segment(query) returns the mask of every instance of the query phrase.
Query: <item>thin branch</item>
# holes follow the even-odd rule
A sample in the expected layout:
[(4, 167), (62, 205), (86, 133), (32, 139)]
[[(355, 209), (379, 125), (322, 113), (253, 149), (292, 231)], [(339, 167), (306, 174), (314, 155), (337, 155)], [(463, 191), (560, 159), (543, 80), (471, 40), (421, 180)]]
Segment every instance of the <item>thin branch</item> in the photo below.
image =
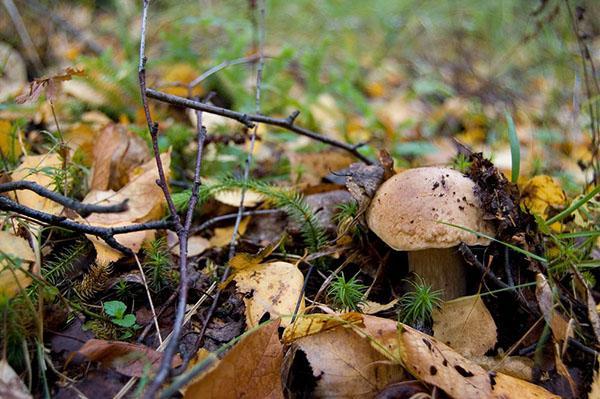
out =
[(127, 210), (127, 200), (126, 200), (118, 204), (108, 205), (85, 204), (56, 192), (49, 189), (34, 182), (28, 181), (14, 181), (0, 184), (0, 193), (21, 190), (30, 190), (41, 196), (49, 199), (75, 211), (83, 217), (86, 217), (93, 213), (115, 213), (122, 212)]
[(28, 32), (25, 24), (20, 14), (18, 9), (12, 0), (3, 0), (3, 3), (13, 23), (22, 42), (25, 51), (29, 59), (35, 67), (37, 73), (41, 73), (43, 69), (43, 64), (36, 50), (36, 48)]
[(295, 120), (298, 115), (298, 111), (296, 111), (286, 118), (278, 118), (270, 117), (258, 114), (247, 114), (208, 104), (169, 94), (149, 88), (146, 91), (147, 96), (154, 99), (174, 105), (203, 111), (209, 113), (219, 115), (239, 122), (250, 128), (254, 127), (256, 122), (279, 127), (343, 150), (348, 152), (356, 158), (369, 165), (373, 164), (373, 161), (359, 152), (358, 149), (367, 143), (360, 143), (356, 145), (345, 143), (296, 125)]
[[(190, 234), (194, 234), (207, 229), (218, 223), (229, 220), (236, 219), (238, 214), (237, 212), (218, 216), (212, 218), (204, 222), (198, 226), (191, 229)], [(280, 209), (263, 209), (261, 210), (256, 210), (244, 211), (242, 216), (244, 217), (251, 216), (273, 214), (284, 212)]]
[[(250, 145), (244, 167), (244, 173), (243, 178), (244, 184), (242, 188), (239, 208), (237, 213), (229, 250), (229, 259), (232, 259), (234, 255), (237, 241), (239, 228), (244, 210), (244, 202), (251, 164), (252, 162), (257, 133), (257, 125), (255, 125), (251, 135)], [(265, 28), (264, 24), (265, 16), (265, 7), (264, 0), (261, 0), (259, 8), (260, 12), (259, 25), (259, 41), (258, 45), (259, 49), (259, 58), (256, 81), (255, 102), (256, 113), (260, 113), (261, 88), (264, 63), (264, 50)], [(198, 342), (201, 343), (213, 314), (217, 307), (221, 292), (221, 286), (220, 284), (209, 309), (203, 321), (203, 325), (198, 338)], [(226, 281), (229, 275), (230, 267), (228, 263), (221, 278), (221, 284)]]
[(140, 231), (160, 229), (169, 229), (173, 227), (172, 221), (158, 221), (114, 227), (102, 227), (78, 223), (63, 216), (59, 216), (36, 210), (20, 204), (4, 196), (0, 196), (0, 210), (14, 212), (18, 214), (52, 226), (61, 227), (78, 233), (94, 235), (102, 239), (109, 245), (125, 254), (133, 254), (130, 249), (125, 247), (116, 241), (114, 237), (116, 235)]

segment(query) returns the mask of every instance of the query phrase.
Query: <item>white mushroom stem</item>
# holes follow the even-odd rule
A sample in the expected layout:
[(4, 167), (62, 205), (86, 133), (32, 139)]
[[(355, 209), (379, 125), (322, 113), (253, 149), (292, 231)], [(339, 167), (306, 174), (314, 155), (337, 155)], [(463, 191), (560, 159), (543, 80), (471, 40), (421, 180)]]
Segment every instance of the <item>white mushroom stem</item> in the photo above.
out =
[(443, 300), (449, 300), (466, 295), (466, 272), (465, 265), (462, 258), (455, 247), (450, 248), (430, 249), (408, 252), (409, 270), (413, 273), (421, 277), (426, 284), (431, 285), (434, 290), (443, 290), (442, 297)]

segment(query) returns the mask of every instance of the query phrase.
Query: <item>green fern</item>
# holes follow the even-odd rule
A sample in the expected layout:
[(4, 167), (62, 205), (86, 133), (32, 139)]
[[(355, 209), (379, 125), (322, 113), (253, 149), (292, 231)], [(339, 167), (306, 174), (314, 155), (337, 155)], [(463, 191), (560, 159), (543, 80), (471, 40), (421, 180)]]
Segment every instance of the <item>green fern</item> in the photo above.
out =
[[(326, 233), (308, 204), (304, 200), (303, 195), (290, 189), (278, 187), (262, 182), (254, 180), (249, 180), (246, 184), (242, 181), (230, 176), (227, 176), (216, 182), (207, 184), (201, 186), (199, 192), (198, 205), (202, 204), (210, 198), (218, 193), (237, 189), (241, 189), (245, 186), (247, 190), (251, 190), (263, 195), (272, 206), (282, 209), (290, 218), (301, 226), (301, 234), (305, 243), (312, 251), (316, 251), (323, 247), (327, 241)], [(176, 194), (175, 201), (181, 211), (187, 204), (191, 194), (189, 191)]]

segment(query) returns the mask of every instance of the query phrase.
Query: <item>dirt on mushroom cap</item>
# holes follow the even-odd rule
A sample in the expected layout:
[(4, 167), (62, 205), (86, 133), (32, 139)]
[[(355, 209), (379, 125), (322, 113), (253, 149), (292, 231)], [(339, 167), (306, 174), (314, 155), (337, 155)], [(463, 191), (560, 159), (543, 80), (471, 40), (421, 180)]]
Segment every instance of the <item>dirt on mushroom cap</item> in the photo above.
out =
[(446, 248), (458, 245), (463, 242), (469, 245), (487, 245), (489, 240), (466, 231), (439, 222), (449, 223), (460, 226), (482, 233), (493, 235), (493, 228), (484, 220), (479, 201), (474, 192), (475, 183), (461, 173), (452, 169), (439, 167), (424, 167), (404, 171), (387, 180), (379, 189), (374, 197), (367, 214), (367, 221), (369, 228), (391, 247), (397, 250), (411, 251), (432, 248)]

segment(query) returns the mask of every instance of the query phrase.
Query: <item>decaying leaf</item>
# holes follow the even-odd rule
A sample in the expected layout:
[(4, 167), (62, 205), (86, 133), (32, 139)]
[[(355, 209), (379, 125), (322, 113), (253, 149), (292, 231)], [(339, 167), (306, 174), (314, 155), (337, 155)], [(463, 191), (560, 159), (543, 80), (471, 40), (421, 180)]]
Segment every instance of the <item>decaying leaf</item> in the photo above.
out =
[(280, 373), (282, 364), (282, 346), (278, 337), (278, 330), (279, 322), (275, 321), (261, 327), (243, 339), (224, 356), (213, 369), (206, 373), (198, 380), (191, 383), (187, 388), (184, 395), (184, 399), (206, 399), (217, 398), (222, 399), (246, 397), (251, 398), (283, 398), (281, 379)]
[(526, 357), (516, 356), (500, 357), (480, 356), (471, 357), (469, 359), (485, 369), (499, 372), (527, 381), (532, 381), (533, 377), (533, 369), (534, 363), (532, 359)]
[[(108, 205), (120, 203), (124, 200), (128, 200), (128, 208), (125, 212), (105, 214), (92, 214), (85, 219), (89, 224), (98, 226), (113, 227), (128, 225), (134, 223), (140, 223), (160, 219), (164, 210), (164, 197), (162, 191), (156, 183), (158, 176), (155, 165), (154, 160), (150, 160), (139, 168), (139, 175), (132, 178), (127, 185), (117, 192), (111, 191), (90, 191), (82, 203), (90, 203)], [(135, 252), (139, 251), (143, 242), (147, 239), (151, 239), (154, 235), (154, 231), (141, 231), (114, 236), (116, 240), (121, 244)], [(92, 241), (98, 253), (97, 260), (102, 263), (112, 262), (120, 258), (122, 254), (107, 245), (101, 240), (88, 234), (88, 238)], [(165, 171), (169, 170), (171, 156), (168, 152), (160, 155)]]
[(460, 355), (438, 340), (403, 324), (390, 320), (367, 315), (363, 316), (364, 328), (359, 325), (352, 325), (355, 331), (369, 339), (373, 347), (379, 351), (390, 360), (399, 362), (414, 376), (422, 381), (439, 387), (452, 397), (461, 398), (501, 398), (505, 399), (516, 398), (557, 398), (557, 396), (536, 385), (499, 373), (489, 373), (481, 367)]
[(24, 383), (17, 374), (11, 367), (6, 360), (2, 359), (0, 362), (0, 397), (7, 399), (31, 399), (32, 397)]
[[(338, 327), (296, 340), (292, 345), (291, 349), (286, 355), (284, 373), (287, 377), (287, 385), (289, 390), (298, 389), (302, 392), (291, 392), (296, 397), (320, 397), (371, 398), (387, 385), (404, 379), (405, 373), (399, 364), (393, 364), (371, 346), (368, 341), (343, 326)], [(314, 382), (303, 380), (301, 384), (293, 379), (301, 375), (303, 379), (307, 379), (306, 375), (302, 372), (304, 367), (300, 353), (304, 354), (310, 368), (312, 375)]]
[(5, 296), (9, 298), (14, 297), (20, 290), (25, 288), (31, 284), (32, 280), (30, 276), (22, 270), (27, 268), (29, 263), (35, 262), (35, 256), (33, 251), (25, 239), (14, 235), (6, 231), (0, 231), (0, 296)]
[(60, 89), (60, 84), (61, 82), (70, 80), (73, 76), (84, 76), (84, 70), (72, 67), (67, 67), (63, 73), (54, 75), (47, 77), (38, 78), (29, 83), (29, 89), (16, 98), (16, 102), (19, 104), (36, 101), (41, 94), (45, 87), (47, 96), (52, 101)]
[[(109, 367), (122, 374), (131, 377), (141, 377), (156, 370), (159, 365), (162, 358), (163, 354), (143, 345), (117, 341), (108, 341), (96, 339), (90, 339), (76, 352), (84, 356), (89, 360), (102, 363), (105, 367)], [(178, 356), (173, 359), (172, 367), (176, 367), (181, 364), (181, 360)]]
[[(238, 292), (244, 295), (246, 322), (248, 329), (258, 325), (263, 316), (268, 312), (272, 319), (281, 317), (281, 324), (285, 326), (289, 324), (291, 318), (302, 290), (304, 276), (294, 264), (281, 262), (272, 262), (249, 266), (237, 271), (233, 279), (236, 283)], [(302, 302), (299, 311), (304, 310)]]
[[(50, 189), (54, 189), (55, 176), (60, 174), (63, 162), (60, 156), (54, 152), (42, 155), (31, 155), (25, 156), (18, 168), (14, 170), (11, 176), (13, 181), (21, 181), (19, 180), (31, 181)], [(19, 190), (14, 196), (21, 204), (40, 211), (57, 215), (63, 210), (62, 205), (28, 190)]]
[(479, 295), (464, 297), (444, 302), (440, 308), (434, 310), (432, 315), (433, 323), (434, 337), (452, 348), (465, 357), (481, 356), (494, 347), (497, 341), (497, 330), (496, 325), (490, 313)]

